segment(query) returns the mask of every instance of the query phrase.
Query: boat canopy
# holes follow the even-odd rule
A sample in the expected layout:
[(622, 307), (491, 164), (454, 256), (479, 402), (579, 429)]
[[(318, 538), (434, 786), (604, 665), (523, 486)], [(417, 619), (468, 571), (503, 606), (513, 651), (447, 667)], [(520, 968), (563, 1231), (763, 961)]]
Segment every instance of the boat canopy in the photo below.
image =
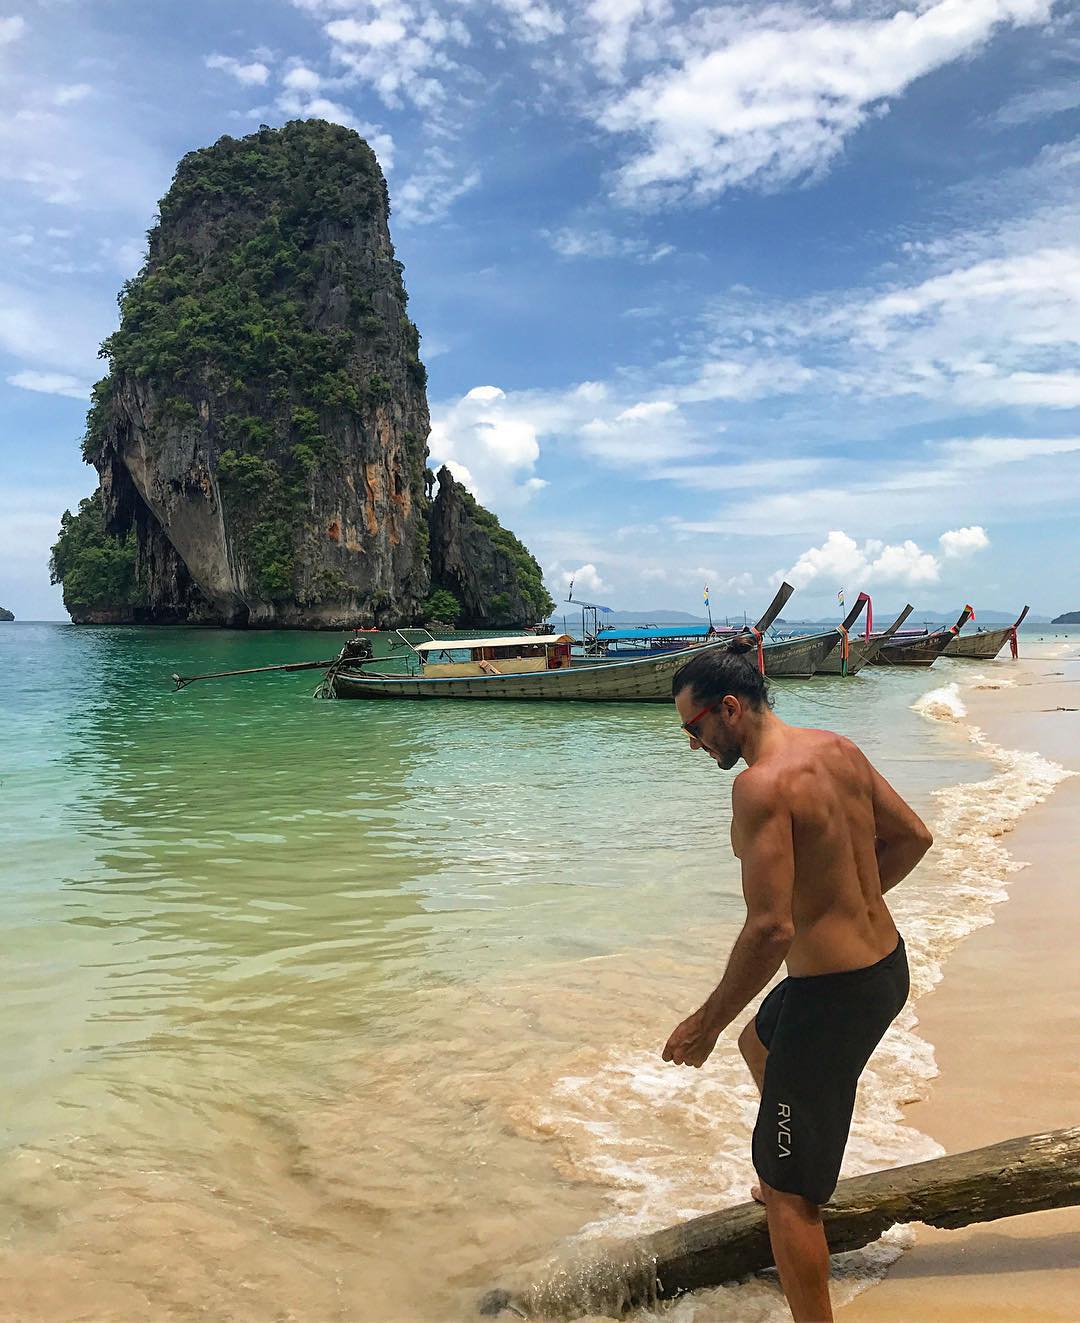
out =
[(484, 648), (493, 648), (530, 647), (543, 645), (568, 644), (572, 642), (572, 636), (568, 634), (532, 635), (501, 637), (487, 637), (467, 639), (434, 640), (416, 645), (415, 650), (422, 653), (449, 651), (469, 651)]
[(662, 627), (614, 628), (601, 630), (597, 637), (600, 642), (682, 638), (706, 638), (713, 630), (708, 624), (701, 625), (675, 625)]

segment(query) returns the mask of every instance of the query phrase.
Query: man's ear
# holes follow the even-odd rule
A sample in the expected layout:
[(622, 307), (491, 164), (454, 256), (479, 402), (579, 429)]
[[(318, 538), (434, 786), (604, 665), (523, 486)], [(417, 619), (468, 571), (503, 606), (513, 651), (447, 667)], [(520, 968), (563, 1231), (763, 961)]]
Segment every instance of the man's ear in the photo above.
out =
[(735, 695), (725, 695), (722, 700), (722, 704), (725, 714), (732, 720), (736, 720), (740, 716), (742, 709), (741, 701)]

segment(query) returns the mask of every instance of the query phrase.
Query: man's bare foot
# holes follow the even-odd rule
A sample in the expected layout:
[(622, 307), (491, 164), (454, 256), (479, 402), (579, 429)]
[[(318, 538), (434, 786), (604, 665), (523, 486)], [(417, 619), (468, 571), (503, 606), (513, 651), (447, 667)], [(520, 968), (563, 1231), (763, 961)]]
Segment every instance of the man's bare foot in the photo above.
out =
[(753, 1200), (763, 1205), (765, 1204), (760, 1185), (755, 1185), (751, 1187), (751, 1195)]

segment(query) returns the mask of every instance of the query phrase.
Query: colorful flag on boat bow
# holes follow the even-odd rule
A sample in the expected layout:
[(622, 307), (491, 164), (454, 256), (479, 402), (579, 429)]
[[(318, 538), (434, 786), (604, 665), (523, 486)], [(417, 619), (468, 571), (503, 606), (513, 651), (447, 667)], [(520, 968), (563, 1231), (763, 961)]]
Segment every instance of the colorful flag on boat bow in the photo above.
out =
[(709, 606), (710, 603), (709, 588), (707, 584), (704, 586), (703, 595), (704, 605)]

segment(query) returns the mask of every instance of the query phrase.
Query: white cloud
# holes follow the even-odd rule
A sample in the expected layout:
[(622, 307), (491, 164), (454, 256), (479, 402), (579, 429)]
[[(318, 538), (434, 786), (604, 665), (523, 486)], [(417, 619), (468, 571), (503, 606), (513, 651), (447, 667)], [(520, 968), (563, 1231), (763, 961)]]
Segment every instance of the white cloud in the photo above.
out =
[(486, 385), (473, 388), (462, 399), (433, 404), (430, 448), (434, 459), (464, 465), (484, 492), (499, 491), (503, 497), (521, 495), (522, 480), (539, 461), (543, 442), (570, 446), (609, 467), (633, 469), (638, 476), (662, 475), (663, 464), (700, 455), (707, 451), (674, 401), (633, 399), (632, 387), (620, 382), (618, 389), (603, 383), (585, 382), (565, 390), (505, 392), (498, 387)]
[(573, 570), (556, 570), (549, 578), (561, 589), (568, 592), (572, 583), (577, 601), (584, 597), (586, 601), (590, 596), (603, 596), (611, 591), (610, 587), (601, 576), (595, 564), (586, 563)]
[(54, 104), (62, 107), (83, 100), (94, 93), (95, 88), (91, 85), (84, 83), (62, 85), (56, 88), (53, 94)]
[(444, 105), (445, 89), (436, 74), (454, 66), (443, 49), (445, 45), (468, 40), (468, 35), (459, 20), (443, 21), (411, 5), (396, 3), (377, 7), (379, 12), (364, 21), (354, 17), (334, 19), (323, 26), (332, 44), (332, 58), (351, 75), (370, 85), (388, 107), (397, 108), (409, 101), (423, 111), (433, 111)]
[(260, 61), (244, 63), (233, 57), (215, 53), (205, 57), (204, 62), (207, 68), (221, 71), (229, 75), (245, 86), (260, 86), (266, 84), (271, 73), (267, 65)]
[(378, 48), (393, 45), (399, 42), (405, 37), (407, 30), (404, 24), (397, 18), (376, 18), (364, 23), (352, 18), (333, 21), (326, 25), (325, 31), (332, 40), (346, 44)]
[(909, 396), (974, 411), (1012, 405), (1069, 408), (1080, 404), (1080, 375), (1075, 366), (1080, 338), (1080, 244), (1014, 252), (951, 267), (917, 282), (774, 305), (748, 291), (736, 291), (720, 303), (697, 382), (683, 392), (681, 399), (749, 399), (817, 391), (835, 400), (846, 396), (872, 400)]
[(463, 170), (440, 148), (429, 148), (425, 153), (419, 169), (395, 186), (393, 200), (394, 212), (404, 223), (418, 225), (442, 220), (455, 202), (478, 185), (481, 177), (479, 169)]
[(965, 470), (994, 468), (1001, 464), (1064, 455), (1080, 451), (1080, 436), (1068, 436), (1047, 438), (1029, 437), (997, 437), (983, 436), (974, 438), (954, 438), (935, 444), (948, 468), (959, 475)]
[(802, 391), (815, 379), (816, 371), (791, 356), (754, 352), (741, 355), (707, 360), (699, 368), (696, 380), (680, 389), (679, 398), (684, 402), (701, 402), (725, 400), (744, 401)]
[(705, 199), (739, 186), (773, 187), (823, 173), (861, 125), (926, 73), (977, 52), (1001, 25), (1023, 26), (1047, 21), (1052, 0), (939, 0), (916, 11), (901, 10), (883, 18), (830, 18), (792, 6), (704, 10), (695, 16), (695, 27), (681, 32), (685, 49), (674, 69), (669, 63), (599, 110), (597, 120), (608, 131), (644, 138), (646, 146), (618, 172), (616, 192), (625, 201), (655, 201), (672, 196)]
[(590, 0), (585, 11), (585, 17), (591, 28), (589, 39), (589, 57), (597, 70), (609, 83), (621, 80), (636, 28), (644, 21), (670, 18), (671, 0)]
[(1011, 98), (991, 118), (991, 122), (999, 126), (1014, 127), (1080, 108), (1080, 85), (1073, 77), (1056, 85), (1046, 86)]
[(643, 239), (618, 236), (606, 230), (576, 230), (570, 227), (564, 227), (555, 231), (544, 230), (540, 232), (556, 253), (567, 258), (628, 258), (639, 262), (650, 263), (659, 261), (675, 252), (673, 245), (667, 243), (655, 244)]
[(8, 384), (30, 391), (64, 396), (79, 399), (89, 399), (90, 390), (88, 384), (66, 374), (27, 370), (12, 375), (7, 378)]
[(822, 457), (778, 456), (768, 460), (742, 461), (734, 456), (724, 461), (710, 464), (684, 464), (659, 466), (655, 471), (656, 475), (690, 489), (699, 491), (722, 492), (751, 488), (785, 488), (809, 478), (827, 468), (827, 461)]
[(803, 588), (821, 578), (835, 585), (857, 584), (861, 587), (876, 584), (900, 584), (908, 586), (936, 582), (940, 576), (940, 563), (932, 554), (924, 551), (911, 539), (898, 544), (886, 544), (879, 540), (869, 539), (860, 544), (843, 531), (835, 530), (829, 533), (824, 543), (804, 551), (785, 576), (796, 588)]
[(282, 78), (283, 86), (291, 92), (311, 94), (319, 89), (323, 80), (319, 74), (305, 65), (300, 64), (294, 66), (285, 72)]
[(966, 555), (987, 548), (991, 543), (983, 527), (976, 525), (945, 531), (938, 540), (944, 555), (948, 558)]
[(100, 298), (69, 287), (67, 282), (54, 282), (46, 289), (23, 289), (11, 284), (0, 283), (0, 349), (25, 368), (25, 379), (14, 383), (28, 389), (41, 389), (40, 380), (57, 377), (78, 383), (93, 379), (98, 369), (97, 350), (101, 340), (111, 328), (113, 313)]
[(940, 575), (940, 563), (931, 553), (922, 551), (915, 542), (909, 539), (898, 545), (887, 545), (881, 548), (868, 567), (868, 582), (898, 583), (908, 585), (936, 582)]
[(697, 440), (689, 423), (675, 402), (668, 400), (637, 401), (625, 408), (609, 407), (582, 422), (574, 429), (578, 443), (585, 453), (610, 465), (649, 471), (662, 462), (695, 456), (704, 453), (704, 446)]
[(566, 29), (566, 23), (561, 13), (539, 0), (495, 0), (495, 4), (511, 17), (516, 34), (524, 40), (534, 42), (562, 34)]
[(474, 387), (455, 403), (435, 410), (428, 442), (432, 463), (436, 468), (443, 464), (483, 502), (501, 505), (523, 501), (545, 484), (533, 471), (541, 454), (536, 425), (508, 405), (506, 393), (494, 386)]
[(0, 46), (11, 43), (19, 39), (26, 31), (26, 22), (20, 15), (13, 16), (0, 18)]

